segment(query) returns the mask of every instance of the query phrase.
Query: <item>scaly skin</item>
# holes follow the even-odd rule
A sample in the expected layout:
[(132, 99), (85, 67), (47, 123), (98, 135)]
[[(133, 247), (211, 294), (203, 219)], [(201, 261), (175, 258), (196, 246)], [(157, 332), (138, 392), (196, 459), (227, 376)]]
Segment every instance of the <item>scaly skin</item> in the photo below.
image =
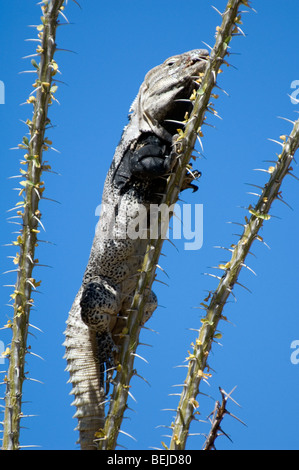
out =
[[(133, 238), (127, 233), (129, 228), (140, 211), (140, 206), (144, 207), (146, 219), (151, 204), (160, 202), (161, 194), (165, 191), (167, 177), (173, 166), (176, 156), (172, 150), (173, 139), (180, 125), (176, 121), (182, 121), (186, 111), (190, 111), (191, 103), (187, 101), (195, 87), (194, 79), (204, 70), (207, 50), (194, 50), (168, 59), (162, 64), (149, 71), (131, 108), (130, 120), (124, 130), (105, 181), (100, 219), (96, 231), (83, 281), (69, 314), (67, 324), (65, 346), (69, 372), (75, 398), (74, 404), (77, 408), (78, 425), (81, 449), (94, 449), (94, 433), (104, 426), (104, 412), (102, 404), (109, 389), (109, 382), (113, 373), (113, 368), (117, 362), (117, 345), (120, 341), (119, 333), (125, 325), (128, 311), (148, 242), (148, 227), (141, 237)], [(157, 305), (157, 298), (153, 292), (148, 292), (148, 299), (145, 308), (143, 323), (149, 319)], [(188, 181), (185, 187), (193, 187)]]

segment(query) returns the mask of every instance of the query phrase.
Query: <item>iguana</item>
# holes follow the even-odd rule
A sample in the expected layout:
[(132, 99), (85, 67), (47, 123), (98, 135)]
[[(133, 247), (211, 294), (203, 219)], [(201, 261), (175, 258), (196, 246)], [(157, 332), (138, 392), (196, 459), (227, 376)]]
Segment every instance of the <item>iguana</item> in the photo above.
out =
[[(186, 113), (192, 109), (192, 103), (189, 99), (196, 85), (195, 81), (204, 70), (209, 51), (198, 49), (174, 56), (148, 72), (130, 109), (129, 122), (124, 129), (105, 181), (102, 199), (101, 213), (83, 280), (68, 317), (65, 342), (67, 366), (73, 388), (71, 393), (75, 395), (74, 404), (77, 408), (78, 425), (81, 449), (95, 449), (94, 440), (95, 432), (103, 426), (104, 418), (103, 402), (108, 391), (107, 385), (112, 376), (119, 339), (118, 333), (125, 324), (127, 313), (137, 281), (137, 275), (144, 257), (148, 241), (148, 232), (137, 238), (129, 237), (127, 232), (128, 226), (135, 219), (141, 205), (148, 211), (151, 204), (161, 202), (161, 196), (165, 191), (168, 176), (172, 169), (177, 156), (173, 150), (173, 142)], [(157, 307), (157, 299), (154, 293), (150, 290), (144, 312), (144, 323)], [(185, 187), (193, 187), (187, 175)]]

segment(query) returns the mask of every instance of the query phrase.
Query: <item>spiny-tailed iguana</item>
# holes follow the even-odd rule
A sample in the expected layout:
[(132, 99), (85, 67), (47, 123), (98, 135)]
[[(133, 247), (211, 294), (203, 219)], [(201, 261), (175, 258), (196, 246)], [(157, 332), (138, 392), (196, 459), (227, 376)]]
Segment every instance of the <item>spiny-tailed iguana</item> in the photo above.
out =
[[(128, 236), (128, 225), (136, 218), (141, 205), (148, 211), (150, 204), (161, 202), (161, 195), (165, 191), (167, 178), (174, 164), (176, 156), (172, 146), (180, 122), (184, 120), (185, 113), (193, 108), (189, 99), (195, 87), (195, 80), (204, 69), (208, 54), (207, 50), (193, 50), (170, 58), (148, 72), (130, 109), (129, 122), (124, 130), (105, 181), (102, 199), (102, 208), (83, 281), (69, 314), (67, 324), (65, 346), (69, 372), (75, 398), (73, 404), (77, 406), (76, 416), (79, 422), (80, 439), (81, 449), (94, 449), (94, 433), (103, 426), (104, 413), (102, 403), (105, 399), (104, 375), (108, 384), (115, 364), (114, 356), (117, 351), (118, 333), (125, 324), (125, 320), (137, 280), (137, 274), (145, 254), (148, 241), (148, 232), (137, 238)], [(144, 310), (144, 323), (157, 307), (157, 298), (153, 292), (149, 292), (147, 303)], [(186, 181), (186, 187), (192, 187), (189, 177)]]

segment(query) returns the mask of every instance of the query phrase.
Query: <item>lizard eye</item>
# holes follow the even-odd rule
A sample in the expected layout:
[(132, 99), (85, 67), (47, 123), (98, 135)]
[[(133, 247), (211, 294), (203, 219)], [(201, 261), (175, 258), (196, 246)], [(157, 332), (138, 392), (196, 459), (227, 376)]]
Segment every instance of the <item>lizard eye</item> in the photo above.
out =
[(169, 60), (171, 61), (168, 61), (166, 65), (169, 66), (173, 65), (175, 62), (174, 60)]

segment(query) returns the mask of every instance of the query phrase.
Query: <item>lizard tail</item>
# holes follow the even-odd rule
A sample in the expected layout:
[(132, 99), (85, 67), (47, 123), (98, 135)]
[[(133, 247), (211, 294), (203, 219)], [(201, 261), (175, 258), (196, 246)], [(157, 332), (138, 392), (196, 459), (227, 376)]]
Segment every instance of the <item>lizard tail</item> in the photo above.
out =
[(96, 333), (90, 330), (82, 321), (80, 311), (80, 300), (82, 293), (82, 287), (76, 297), (68, 317), (64, 345), (66, 350), (65, 357), (67, 361), (67, 370), (70, 374), (69, 382), (73, 383), (71, 393), (75, 398), (72, 405), (76, 406), (77, 410), (74, 416), (78, 419), (78, 425), (76, 429), (79, 431), (79, 438), (78, 442), (82, 450), (96, 450), (95, 435), (104, 425), (105, 414), (104, 409), (105, 394), (99, 380), (99, 363), (95, 359), (95, 353), (98, 347), (97, 342)]

